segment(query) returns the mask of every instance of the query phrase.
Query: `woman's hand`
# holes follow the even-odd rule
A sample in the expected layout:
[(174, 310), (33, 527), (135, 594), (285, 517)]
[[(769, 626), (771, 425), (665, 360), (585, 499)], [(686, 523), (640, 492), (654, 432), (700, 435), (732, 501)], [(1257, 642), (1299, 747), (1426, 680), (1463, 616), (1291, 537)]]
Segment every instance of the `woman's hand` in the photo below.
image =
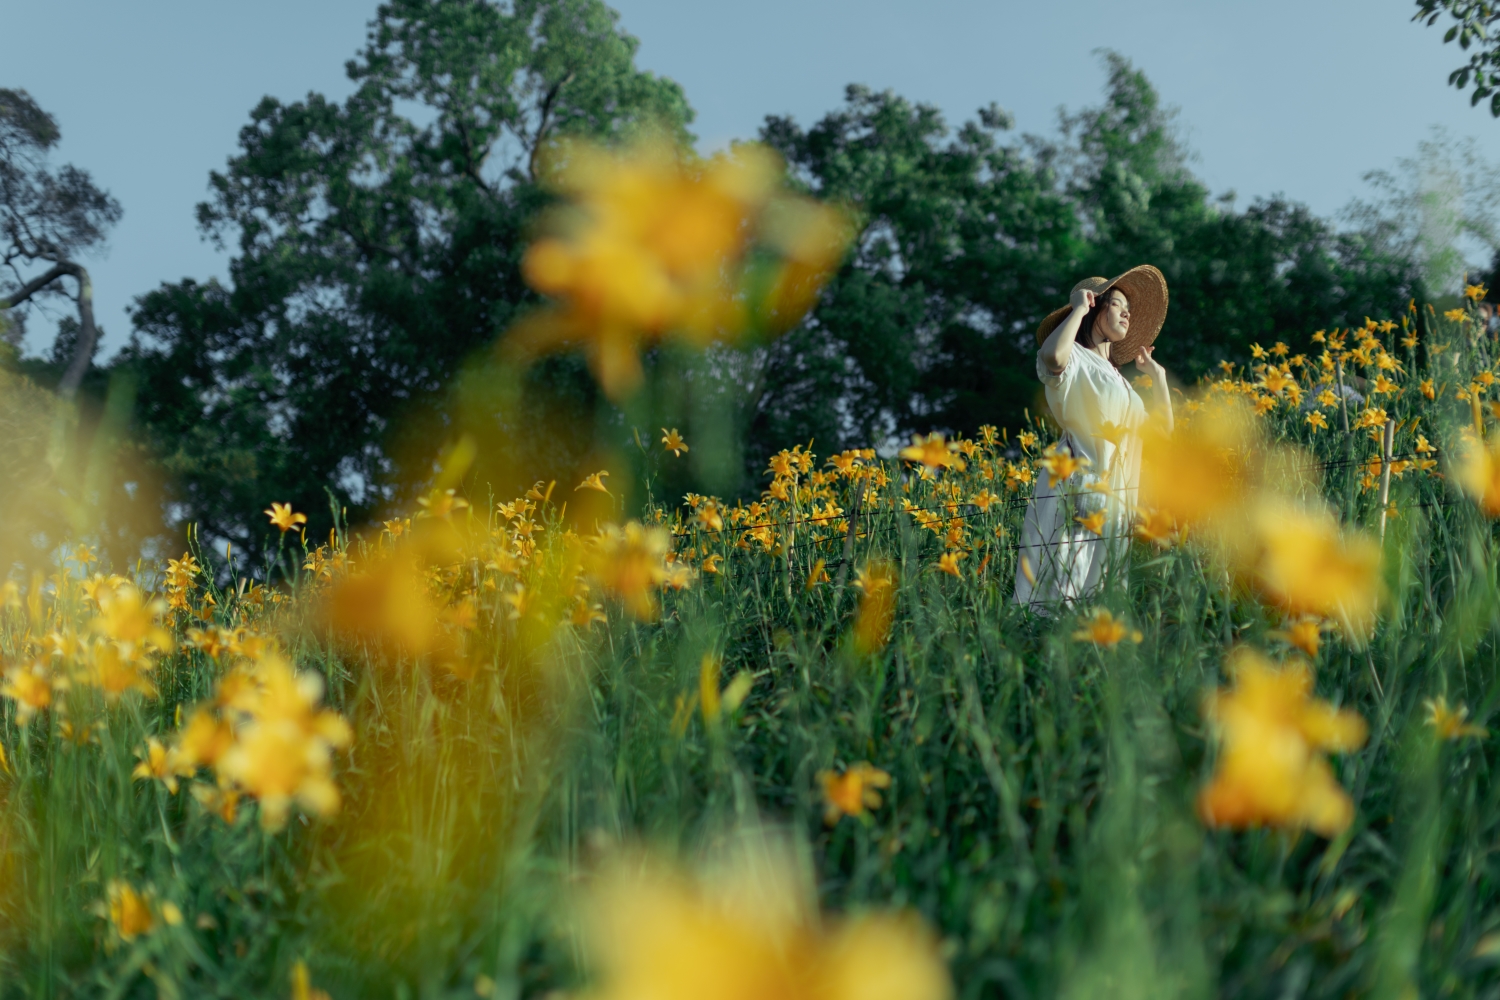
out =
[(1074, 311), (1086, 311), (1095, 307), (1096, 301), (1095, 293), (1087, 289), (1075, 289), (1070, 295), (1070, 305)]
[(1141, 349), (1135, 359), (1135, 363), (1140, 371), (1152, 377), (1154, 381), (1164, 384), (1165, 380), (1165, 368), (1153, 359), (1154, 346), (1148, 346)]

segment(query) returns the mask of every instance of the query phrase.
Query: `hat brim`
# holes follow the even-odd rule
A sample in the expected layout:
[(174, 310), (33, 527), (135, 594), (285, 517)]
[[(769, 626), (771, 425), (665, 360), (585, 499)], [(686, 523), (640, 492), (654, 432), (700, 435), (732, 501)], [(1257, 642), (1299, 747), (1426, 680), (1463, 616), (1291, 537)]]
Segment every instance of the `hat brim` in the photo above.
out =
[[(1169, 300), (1167, 284), (1163, 272), (1151, 265), (1137, 265), (1095, 290), (1095, 295), (1102, 295), (1116, 287), (1127, 295), (1130, 305), (1130, 325), (1126, 338), (1110, 344), (1110, 362), (1119, 367), (1134, 360), (1142, 349), (1154, 343), (1165, 321)], [(1037, 333), (1039, 345), (1071, 313), (1071, 306), (1065, 306), (1048, 314), (1039, 327)]]

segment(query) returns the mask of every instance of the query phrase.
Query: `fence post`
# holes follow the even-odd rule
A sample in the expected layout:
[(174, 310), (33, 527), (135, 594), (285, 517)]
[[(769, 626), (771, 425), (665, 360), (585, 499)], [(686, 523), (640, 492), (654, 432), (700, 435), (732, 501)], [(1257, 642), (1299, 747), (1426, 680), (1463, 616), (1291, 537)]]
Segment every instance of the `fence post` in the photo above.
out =
[(1380, 535), (1383, 540), (1385, 534), (1388, 512), (1388, 504), (1395, 425), (1395, 420), (1387, 419), (1384, 428), (1382, 447), (1382, 466), (1379, 499), (1381, 509), (1380, 514)]
[(866, 486), (866, 479), (862, 477), (857, 483), (856, 490), (848, 517), (848, 523), (842, 558), (835, 589), (835, 594), (841, 594), (848, 578), (849, 568), (852, 559), (857, 520), (860, 515)]

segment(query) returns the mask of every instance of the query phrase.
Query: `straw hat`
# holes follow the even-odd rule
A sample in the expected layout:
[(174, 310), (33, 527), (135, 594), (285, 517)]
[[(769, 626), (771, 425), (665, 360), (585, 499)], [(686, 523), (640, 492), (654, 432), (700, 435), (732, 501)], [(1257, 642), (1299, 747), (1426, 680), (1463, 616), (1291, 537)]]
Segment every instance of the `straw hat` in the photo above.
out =
[[(1155, 266), (1139, 264), (1110, 281), (1101, 277), (1087, 278), (1075, 285), (1073, 290), (1086, 289), (1100, 296), (1117, 286), (1129, 299), (1130, 320), (1127, 337), (1110, 345), (1110, 361), (1118, 367), (1134, 360), (1140, 350), (1154, 342), (1164, 322), (1168, 306), (1168, 291), (1165, 277)], [(1038, 327), (1038, 343), (1042, 342), (1072, 312), (1070, 305), (1051, 312)]]

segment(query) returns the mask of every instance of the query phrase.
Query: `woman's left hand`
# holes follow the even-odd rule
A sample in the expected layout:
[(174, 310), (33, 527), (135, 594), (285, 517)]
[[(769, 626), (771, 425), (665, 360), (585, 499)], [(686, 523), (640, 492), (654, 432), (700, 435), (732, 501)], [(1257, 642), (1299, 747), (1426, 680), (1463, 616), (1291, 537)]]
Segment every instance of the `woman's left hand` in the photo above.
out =
[(1134, 360), (1139, 370), (1157, 380), (1164, 382), (1166, 373), (1162, 365), (1155, 361), (1153, 355), (1155, 346), (1149, 346), (1141, 349)]

